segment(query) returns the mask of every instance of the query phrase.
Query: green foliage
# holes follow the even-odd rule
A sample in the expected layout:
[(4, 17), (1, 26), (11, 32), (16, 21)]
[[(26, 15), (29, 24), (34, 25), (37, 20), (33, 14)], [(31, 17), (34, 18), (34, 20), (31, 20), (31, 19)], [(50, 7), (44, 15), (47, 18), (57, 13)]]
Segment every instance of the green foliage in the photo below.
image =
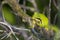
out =
[(50, 28), (56, 32), (60, 31), (59, 30), (59, 28), (55, 25), (50, 25)]
[(2, 10), (3, 15), (6, 21), (11, 24), (16, 24), (16, 20), (15, 16), (12, 11), (10, 7), (7, 5), (3, 5)]
[[(60, 40), (60, 32), (59, 31), (60, 31), (60, 29), (57, 27), (60, 26), (60, 14), (59, 14), (60, 12), (58, 13), (58, 18), (56, 19), (56, 23), (58, 26), (53, 25), (55, 19), (54, 19), (57, 12), (58, 12), (57, 7), (56, 7), (57, 5), (53, 5), (58, 3), (55, 3), (56, 2), (56, 0), (53, 1), (53, 0), (51, 0), (51, 8), (49, 8), (49, 2), (50, 0), (35, 0), (36, 3), (38, 8), (37, 8), (39, 10), (39, 12), (36, 12), (34, 11), (34, 13), (30, 11), (29, 9), (25, 10), (27, 15), (28, 14), (29, 16), (32, 16), (32, 19), (34, 19), (32, 24), (32, 28), (34, 28), (34, 26), (37, 24), (39, 26), (38, 28), (35, 29), (38, 30), (40, 32), (40, 28), (39, 27), (41, 27), (41, 30), (42, 28), (45, 28), (46, 30), (44, 30), (45, 34), (44, 33), (41, 33), (46, 36), (46, 35), (48, 35), (47, 37), (49, 37), (51, 35), (47, 33), (50, 31), (50, 29), (55, 32), (55, 37), (54, 37), (54, 40)], [(17, 20), (18, 20), (18, 22), (20, 22), (20, 20), (19, 19), (16, 19), (16, 15), (13, 12), (10, 6), (7, 5), (4, 5), (2, 6), (2, 13), (3, 13), (3, 15), (6, 21), (9, 23), (13, 25), (17, 24)], [(19, 4), (22, 4), (19, 6), (23, 5), (26, 6), (26, 8), (25, 7), (24, 8), (22, 7), (23, 10), (30, 7), (33, 7), (34, 9), (33, 4), (30, 1), (28, 1), (27, 0), (25, 1), (26, 3), (24, 4), (23, 2), (24, 2), (24, 0), (20, 0)], [(49, 11), (48, 10), (51, 9), (51, 12), (50, 11), (51, 15), (50, 16), (51, 19), (50, 19), (51, 21), (50, 21), (52, 25), (49, 25), (48, 21), (49, 21), (48, 18), (46, 16), (48, 16), (49, 13), (48, 13)], [(24, 38), (23, 37), (20, 37), (21, 35), (18, 35), (18, 37), (20, 40), (24, 40)], [(25, 23), (26, 26), (28, 26), (27, 28), (29, 27), (28, 23)], [(44, 11), (45, 15), (43, 14)], [(21, 23), (19, 23), (19, 26)], [(6, 39), (6, 40), (9, 40), (9, 39)], [(23, 23), (22, 25), (25, 24)], [(1, 30), (2, 28), (0, 28)], [(29, 35), (28, 33), (27, 35)], [(13, 37), (14, 39), (16, 39)], [(44, 38), (43, 40), (45, 40)], [(44, 9), (46, 9), (44, 10)], [(39, 13), (39, 12), (41, 12)], [(45, 16), (45, 15), (47, 15)], [(59, 19), (57, 20), (57, 19)], [(45, 35), (45, 34), (47, 34)], [(54, 1), (55, 1), (55, 2)], [(45, 37), (46, 38), (46, 37)], [(5, 39), (4, 39), (5, 40)]]

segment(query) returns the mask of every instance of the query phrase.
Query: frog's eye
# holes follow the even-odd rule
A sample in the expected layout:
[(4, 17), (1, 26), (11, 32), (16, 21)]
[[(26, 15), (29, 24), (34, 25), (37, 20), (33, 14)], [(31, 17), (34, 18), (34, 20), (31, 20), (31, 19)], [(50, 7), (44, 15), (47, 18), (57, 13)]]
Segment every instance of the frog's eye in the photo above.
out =
[(36, 18), (37, 23), (41, 23), (42, 25), (42, 20), (40, 18)]
[(41, 21), (41, 19), (39, 18), (35, 18), (37, 19)]

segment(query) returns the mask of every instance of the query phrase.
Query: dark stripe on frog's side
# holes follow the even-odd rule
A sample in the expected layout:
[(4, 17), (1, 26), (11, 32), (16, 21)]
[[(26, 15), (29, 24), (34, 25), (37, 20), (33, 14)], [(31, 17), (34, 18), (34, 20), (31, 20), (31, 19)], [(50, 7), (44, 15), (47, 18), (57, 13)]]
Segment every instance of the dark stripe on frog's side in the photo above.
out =
[(40, 21), (42, 25), (42, 20), (39, 18), (35, 18), (39, 20), (40, 20)]

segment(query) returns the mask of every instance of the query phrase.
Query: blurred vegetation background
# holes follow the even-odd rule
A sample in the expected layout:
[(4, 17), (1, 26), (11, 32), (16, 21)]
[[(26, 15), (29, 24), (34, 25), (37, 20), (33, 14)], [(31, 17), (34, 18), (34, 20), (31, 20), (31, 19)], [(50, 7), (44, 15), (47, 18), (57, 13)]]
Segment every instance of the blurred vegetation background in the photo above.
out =
[[(60, 39), (60, 32), (59, 31), (60, 31), (60, 0), (8, 0), (8, 1), (7, 0), (0, 0), (0, 31), (1, 33), (0, 33), (0, 40), (59, 40)], [(56, 30), (59, 30), (56, 33), (53, 30), (51, 31), (51, 30), (48, 30), (48, 31), (43, 28), (39, 29), (37, 27), (34, 31), (37, 31), (38, 30), (39, 32), (37, 32), (37, 34), (36, 34), (34, 32), (30, 30), (29, 26), (30, 27), (28, 22), (23, 22), (22, 18), (25, 17), (25, 15), (23, 15), (23, 13), (28, 14), (26, 15), (26, 18), (28, 21), (29, 17), (32, 17), (34, 15), (35, 12), (38, 12), (44, 14), (48, 18), (48, 21), (49, 21), (49, 27), (52, 29), (52, 27), (50, 27), (51, 25), (55, 25), (57, 27), (55, 28)], [(17, 4), (19, 4), (19, 7), (21, 7), (21, 10), (20, 10), (17, 8), (18, 6)], [(20, 14), (18, 14), (19, 12), (20, 11)], [(9, 1), (10, 1), (10, 4), (9, 4)], [(16, 2), (16, 4), (13, 3)], [(14, 8), (16, 8), (15, 10)], [(22, 17), (21, 15), (23, 15)], [(12, 31), (11, 33), (10, 31)], [(13, 4), (13, 7), (12, 7)], [(17, 7), (16, 6), (17, 5)], [(18, 9), (16, 10), (16, 9)], [(12, 28), (10, 29), (10, 28)], [(41, 30), (43, 30), (41, 31)], [(42, 32), (42, 31), (44, 31)], [(18, 10), (18, 11), (17, 10)], [(20, 15), (21, 14), (21, 15)], [(19, 15), (20, 15), (20, 16)], [(28, 15), (28, 16), (27, 15)], [(32, 23), (31, 23), (32, 24)], [(53, 28), (54, 29), (54, 28)], [(5, 31), (6, 30), (6, 31)], [(42, 35), (42, 36), (41, 36)], [(52, 36), (53, 35), (53, 36)]]

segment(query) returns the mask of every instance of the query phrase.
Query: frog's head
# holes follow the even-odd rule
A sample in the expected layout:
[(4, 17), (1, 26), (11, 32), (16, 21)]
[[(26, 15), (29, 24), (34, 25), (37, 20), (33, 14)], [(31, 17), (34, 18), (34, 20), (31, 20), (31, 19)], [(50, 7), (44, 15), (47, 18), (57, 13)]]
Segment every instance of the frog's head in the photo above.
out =
[(48, 19), (45, 15), (41, 13), (35, 12), (32, 18), (35, 19), (36, 24), (40, 26), (41, 27), (47, 26), (48, 24)]

